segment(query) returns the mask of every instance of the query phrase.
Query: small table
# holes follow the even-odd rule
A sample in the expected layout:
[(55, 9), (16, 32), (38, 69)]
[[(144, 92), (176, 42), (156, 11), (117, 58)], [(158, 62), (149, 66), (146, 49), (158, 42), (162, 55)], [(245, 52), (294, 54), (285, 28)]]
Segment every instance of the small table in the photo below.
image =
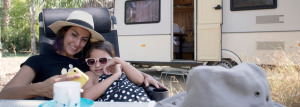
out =
[[(156, 103), (155, 101), (151, 101), (149, 102), (136, 103), (130, 102), (94, 102), (94, 105), (91, 107), (153, 107)], [(7, 107), (37, 107), (41, 104), (47, 101), (48, 100), (9, 100), (1, 99), (0, 102), (0, 106)]]

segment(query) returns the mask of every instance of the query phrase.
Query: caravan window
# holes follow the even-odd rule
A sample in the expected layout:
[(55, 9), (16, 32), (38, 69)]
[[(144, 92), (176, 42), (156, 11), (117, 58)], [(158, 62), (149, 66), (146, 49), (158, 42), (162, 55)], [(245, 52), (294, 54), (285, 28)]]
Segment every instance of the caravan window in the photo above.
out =
[(141, 0), (137, 1), (126, 1), (125, 4), (125, 23), (128, 24), (132, 24), (149, 23), (158, 23), (160, 20), (160, 0)]
[(246, 10), (262, 9), (268, 9), (277, 8), (277, 0), (231, 0), (231, 11)]

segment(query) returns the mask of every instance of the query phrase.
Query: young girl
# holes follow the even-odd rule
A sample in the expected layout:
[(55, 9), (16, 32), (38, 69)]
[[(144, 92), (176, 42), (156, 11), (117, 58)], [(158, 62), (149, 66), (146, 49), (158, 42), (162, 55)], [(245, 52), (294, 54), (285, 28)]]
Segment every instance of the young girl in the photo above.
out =
[(89, 79), (83, 88), (84, 92), (82, 93), (82, 97), (87, 98), (98, 101), (108, 101), (129, 102), (140, 102), (151, 101), (143, 88), (139, 86), (143, 83), (144, 79), (143, 75), (136, 69), (128, 63), (121, 59), (115, 56), (115, 52), (111, 43), (107, 41), (102, 42), (98, 41), (100, 42), (91, 43), (90, 47), (88, 50), (86, 57), (86, 62), (90, 69), (91, 70), (85, 73), (89, 76)]

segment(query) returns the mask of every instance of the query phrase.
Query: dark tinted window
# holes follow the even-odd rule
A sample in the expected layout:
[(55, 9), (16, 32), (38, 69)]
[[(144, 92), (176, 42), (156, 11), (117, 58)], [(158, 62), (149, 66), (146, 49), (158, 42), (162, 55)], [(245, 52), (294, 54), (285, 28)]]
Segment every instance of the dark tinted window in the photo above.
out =
[(276, 8), (277, 6), (277, 0), (231, 0), (231, 9), (232, 11), (245, 10), (263, 9), (269, 9)]

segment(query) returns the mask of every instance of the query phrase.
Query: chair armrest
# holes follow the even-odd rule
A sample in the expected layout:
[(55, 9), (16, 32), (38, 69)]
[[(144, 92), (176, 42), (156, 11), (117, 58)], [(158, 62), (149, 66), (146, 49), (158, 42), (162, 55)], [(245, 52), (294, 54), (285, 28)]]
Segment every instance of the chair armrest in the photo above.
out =
[(144, 83), (142, 86), (151, 100), (159, 101), (164, 99), (170, 96), (169, 95), (169, 94), (168, 90), (167, 90), (163, 88), (158, 88), (158, 89), (156, 88), (152, 85), (151, 85), (147, 87), (145, 87)]

